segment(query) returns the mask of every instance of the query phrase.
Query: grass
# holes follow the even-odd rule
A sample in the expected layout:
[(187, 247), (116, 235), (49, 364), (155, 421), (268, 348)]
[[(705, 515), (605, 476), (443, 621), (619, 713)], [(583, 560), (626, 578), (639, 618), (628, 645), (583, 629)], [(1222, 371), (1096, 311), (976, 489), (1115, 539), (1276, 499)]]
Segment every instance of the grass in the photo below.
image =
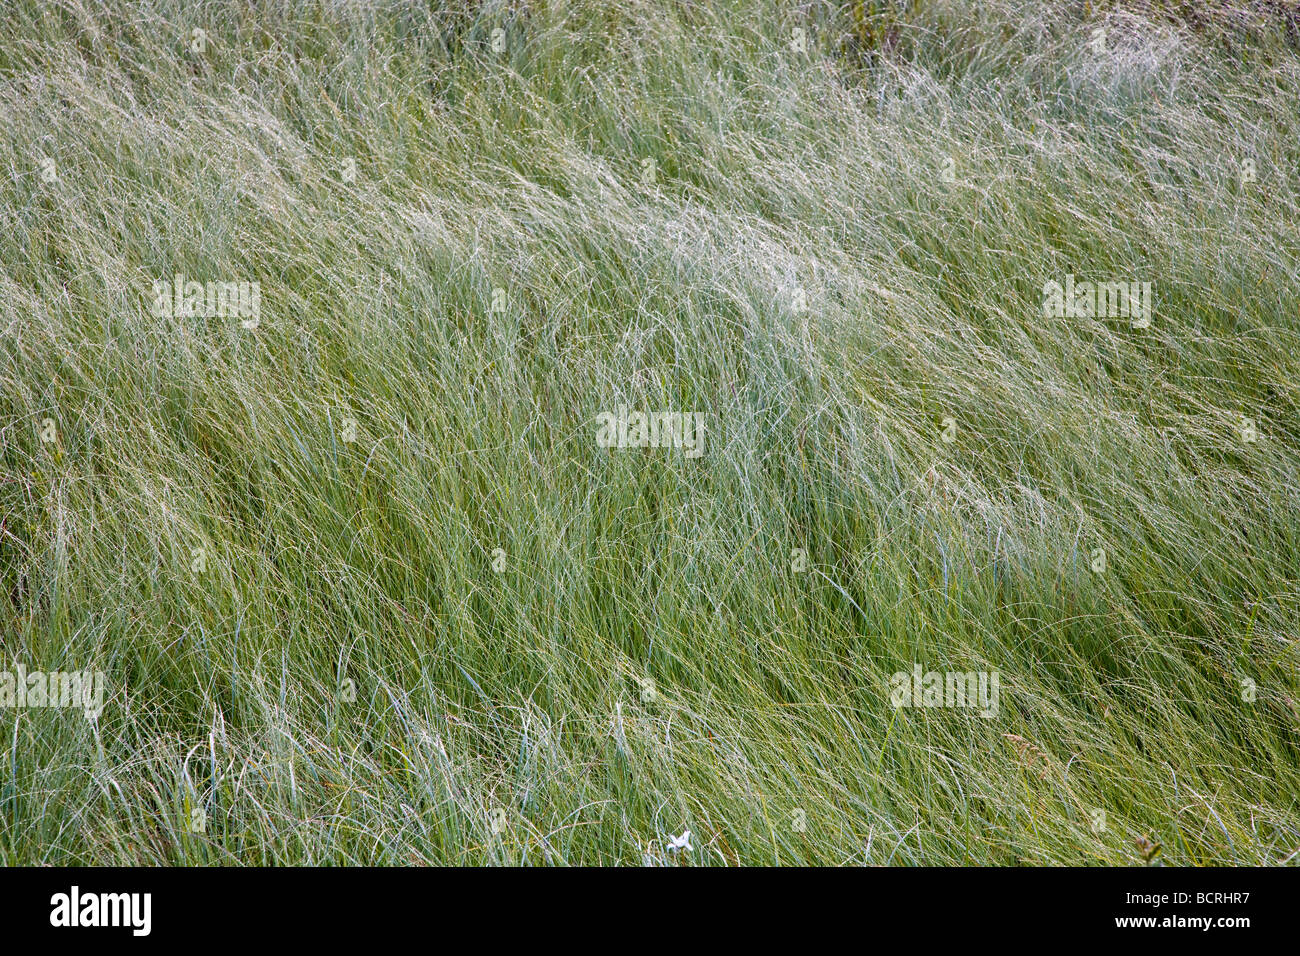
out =
[[(1286, 4), (1220, 5), (1189, 20), (1176, 4), (961, 2), (778, 5), (739, 0), (560, 3), (12, 0), (0, 18), (0, 670), (103, 671), (108, 691), (98, 720), (72, 709), (0, 707), (0, 864), (31, 864), (1264, 864), (1295, 860), (1300, 841), (1297, 649), (1300, 552), (1300, 61)], [(705, 413), (704, 453), (598, 446), (596, 416), (616, 408)], [(1153, 321), (1044, 316), (1042, 287), (1065, 278), (1154, 283)], [(998, 673), (999, 711), (891, 706), (890, 674), (924, 670)], [(174, 277), (260, 284), (260, 320), (155, 314), (152, 283)], [(691, 850), (664, 848), (690, 828)]]

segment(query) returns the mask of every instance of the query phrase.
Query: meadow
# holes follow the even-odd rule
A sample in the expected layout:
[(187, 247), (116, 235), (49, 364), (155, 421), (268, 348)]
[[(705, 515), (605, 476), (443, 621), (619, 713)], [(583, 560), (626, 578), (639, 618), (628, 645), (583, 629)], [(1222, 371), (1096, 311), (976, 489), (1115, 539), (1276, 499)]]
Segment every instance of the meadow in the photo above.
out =
[[(1300, 857), (1300, 9), (1284, 2), (525, 0), (6, 0), (0, 32), (0, 865), (1295, 865)], [(102, 707), (80, 706), (67, 674), (102, 675)]]

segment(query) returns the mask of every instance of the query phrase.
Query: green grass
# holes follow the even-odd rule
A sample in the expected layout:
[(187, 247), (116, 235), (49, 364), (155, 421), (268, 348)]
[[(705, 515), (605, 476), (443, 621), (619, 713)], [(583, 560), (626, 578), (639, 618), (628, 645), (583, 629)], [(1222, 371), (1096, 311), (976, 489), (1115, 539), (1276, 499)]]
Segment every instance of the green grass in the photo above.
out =
[[(1295, 863), (1300, 841), (1297, 638), (1300, 633), (1300, 59), (1281, 4), (1185, 19), (1176, 5), (946, 1), (786, 6), (739, 0), (559, 3), (11, 0), (0, 16), (0, 670), (102, 670), (109, 690), (98, 721), (70, 709), (0, 708), (0, 864), (1142, 864), (1141, 837), (1170, 865)], [(1154, 283), (1152, 323), (1043, 316), (1042, 284), (1065, 277)], [(888, 678), (919, 663), (927, 670), (998, 672), (999, 713), (892, 707)], [(705, 453), (598, 447), (596, 416), (617, 408), (706, 413)], [(173, 277), (260, 283), (261, 321), (153, 315), (152, 282)], [(667, 855), (663, 843), (689, 827), (693, 849)]]

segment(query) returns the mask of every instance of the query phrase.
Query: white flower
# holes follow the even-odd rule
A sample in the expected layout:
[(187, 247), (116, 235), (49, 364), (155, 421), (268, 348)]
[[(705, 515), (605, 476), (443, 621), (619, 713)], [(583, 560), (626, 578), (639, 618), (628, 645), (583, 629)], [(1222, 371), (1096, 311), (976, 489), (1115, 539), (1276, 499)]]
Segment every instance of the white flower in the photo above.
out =
[(667, 852), (673, 852), (679, 850), (694, 851), (690, 843), (691, 831), (687, 828), (681, 836), (671, 837), (666, 847)]

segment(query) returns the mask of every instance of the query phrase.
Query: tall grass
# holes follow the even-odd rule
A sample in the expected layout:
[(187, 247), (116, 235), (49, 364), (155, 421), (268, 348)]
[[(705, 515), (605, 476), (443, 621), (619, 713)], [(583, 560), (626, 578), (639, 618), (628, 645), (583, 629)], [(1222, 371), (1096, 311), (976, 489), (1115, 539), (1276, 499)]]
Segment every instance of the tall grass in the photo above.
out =
[[(1275, 7), (1228, 7), (1195, 21), (1151, 5), (1022, 2), (780, 5), (739, 0), (559, 3), (11, 0), (0, 15), (0, 670), (102, 670), (109, 689), (101, 717), (55, 708), (0, 708), (0, 863), (130, 864), (1136, 864), (1144, 837), (1173, 865), (1292, 862), (1300, 844), (1297, 651), (1300, 550), (1300, 61)], [(1154, 283), (1155, 315), (1145, 330), (1125, 320), (1044, 316), (1042, 284), (1065, 277)], [(595, 416), (617, 408), (706, 413), (705, 453), (598, 447)], [(174, 277), (260, 284), (260, 322), (155, 315), (151, 284)], [(924, 670), (999, 673), (999, 712), (892, 706), (890, 674)], [(664, 849), (690, 828), (691, 850)]]

